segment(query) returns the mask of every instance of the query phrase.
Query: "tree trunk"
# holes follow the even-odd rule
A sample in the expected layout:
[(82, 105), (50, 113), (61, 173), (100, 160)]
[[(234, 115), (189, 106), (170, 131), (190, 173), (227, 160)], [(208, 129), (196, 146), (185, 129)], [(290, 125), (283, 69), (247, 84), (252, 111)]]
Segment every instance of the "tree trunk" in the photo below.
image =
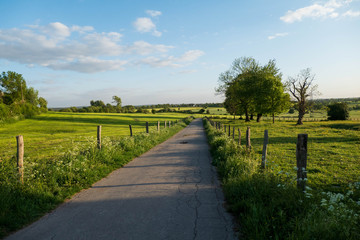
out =
[(302, 125), (303, 123), (303, 118), (305, 114), (305, 105), (300, 103), (299, 109), (299, 113), (298, 118), (297, 125)]
[(255, 121), (260, 122), (262, 115), (263, 114), (257, 114), (257, 120)]
[(273, 112), (272, 116), (273, 120), (273, 123), (275, 123), (275, 114)]
[(248, 112), (246, 110), (245, 115), (245, 122), (250, 122), (250, 120)]
[(254, 120), (254, 115), (255, 114), (251, 113), (250, 118), (250, 120)]
[(245, 122), (249, 122), (250, 121), (249, 114), (247, 109), (245, 109)]
[(236, 116), (234, 113), (234, 121), (236, 117)]

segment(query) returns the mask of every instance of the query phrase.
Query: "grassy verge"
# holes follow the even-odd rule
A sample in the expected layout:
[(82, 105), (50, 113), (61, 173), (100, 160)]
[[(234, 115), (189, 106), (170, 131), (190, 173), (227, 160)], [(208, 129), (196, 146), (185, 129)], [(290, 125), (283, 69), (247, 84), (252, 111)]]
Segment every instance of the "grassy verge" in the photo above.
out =
[[(242, 232), (247, 239), (360, 239), (359, 217), (360, 209), (360, 182), (349, 183), (341, 190), (342, 194), (324, 190), (320, 186), (316, 189), (309, 188), (304, 192), (297, 189), (292, 174), (283, 171), (279, 165), (274, 163), (265, 170), (260, 170), (260, 155), (256, 148), (250, 152), (227, 136), (222, 132), (215, 129), (205, 119), (205, 124), (214, 164), (217, 168), (222, 181), (225, 194), (229, 209), (233, 213), (240, 223)], [(278, 155), (271, 160), (275, 162), (284, 156)]]
[(25, 164), (25, 168), (24, 185), (18, 181), (18, 177), (15, 159), (6, 159), (0, 162), (0, 238), (1, 238), (12, 232), (37, 219), (47, 212), (53, 209), (63, 201), (82, 189), (90, 187), (93, 183), (108, 175), (112, 171), (124, 165), (136, 157), (147, 151), (158, 144), (164, 141), (186, 126), (190, 120), (188, 119), (170, 128), (163, 129), (159, 132), (154, 129), (151, 130), (149, 134), (144, 133), (138, 134), (133, 137), (106, 137), (102, 139), (102, 149), (98, 151), (95, 137), (86, 137), (81, 141), (76, 142), (71, 149), (66, 151), (61, 155), (57, 155), (53, 158), (33, 158)]
[(10, 124), (0, 124), (0, 161), (13, 157), (16, 152), (16, 141), (15, 136), (20, 135), (24, 135), (25, 149), (25, 157), (30, 158), (50, 158), (55, 157), (72, 146), (74, 142), (86, 141), (84, 137), (89, 137), (96, 136), (96, 130), (98, 125), (102, 125), (102, 136), (112, 137), (129, 136), (129, 124), (132, 124), (133, 134), (137, 135), (145, 132), (145, 122), (149, 122), (150, 129), (157, 129), (157, 121), (161, 121), (161, 129), (164, 129), (164, 121), (170, 121), (174, 122), (188, 116), (183, 114), (173, 113), (145, 114), (131, 113), (133, 114), (103, 113), (69, 113), (49, 112), (36, 116), (31, 119), (27, 119)]

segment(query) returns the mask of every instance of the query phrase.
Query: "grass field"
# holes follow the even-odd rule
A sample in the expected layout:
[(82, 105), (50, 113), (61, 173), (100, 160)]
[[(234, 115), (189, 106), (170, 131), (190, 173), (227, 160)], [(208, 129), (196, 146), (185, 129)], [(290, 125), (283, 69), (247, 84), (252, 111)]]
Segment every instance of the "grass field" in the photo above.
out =
[(32, 119), (28, 119), (11, 124), (7, 124), (0, 126), (0, 161), (15, 156), (16, 152), (16, 135), (23, 135), (25, 144), (25, 157), (37, 158), (48, 157), (52, 157), (59, 154), (70, 147), (74, 142), (85, 141), (85, 137), (96, 137), (97, 126), (102, 124), (102, 136), (114, 137), (125, 136), (129, 136), (129, 124), (132, 125), (134, 135), (145, 132), (145, 122), (149, 122), (150, 129), (155, 129), (157, 125), (157, 121), (161, 121), (161, 127), (164, 128), (164, 121), (170, 121), (174, 122), (187, 116), (183, 114), (173, 113), (143, 114), (118, 114), (96, 113), (70, 113), (48, 112), (48, 113), (37, 116)]
[[(287, 173), (295, 178), (296, 156), (296, 148), (297, 134), (305, 133), (308, 134), (308, 178), (310, 187), (332, 190), (338, 190), (352, 182), (360, 181), (360, 122), (356, 121), (336, 121), (306, 122), (303, 126), (298, 126), (293, 122), (276, 122), (264, 121), (257, 123), (254, 121), (247, 123), (240, 120), (213, 119), (227, 125), (241, 129), (243, 136), (242, 144), (245, 144), (245, 133), (248, 125), (251, 129), (251, 141), (254, 151), (257, 155), (258, 161), (260, 161), (263, 142), (263, 135), (266, 128), (269, 132), (269, 138), (268, 159), (269, 167), (280, 172)], [(238, 138), (237, 131), (236, 132), (236, 138)]]

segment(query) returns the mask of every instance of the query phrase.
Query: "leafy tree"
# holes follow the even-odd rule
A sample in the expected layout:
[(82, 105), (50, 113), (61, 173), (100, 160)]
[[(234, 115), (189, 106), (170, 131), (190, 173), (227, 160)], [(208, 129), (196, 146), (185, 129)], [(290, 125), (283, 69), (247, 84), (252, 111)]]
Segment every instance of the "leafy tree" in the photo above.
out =
[(113, 96), (112, 99), (113, 99), (113, 103), (115, 103), (117, 107), (121, 107), (122, 102), (120, 97), (116, 96)]
[(4, 71), (0, 77), (0, 90), (3, 94), (3, 102), (8, 105), (9, 105), (15, 102), (20, 102), (20, 101), (24, 102), (24, 95), (27, 88), (26, 83), (24, 79), (21, 74), (15, 73), (17, 72), (8, 71), (6, 74)]
[(39, 105), (40, 109), (42, 112), (46, 112), (47, 110), (47, 106), (48, 102), (42, 97), (41, 96), (38, 100)]
[(106, 107), (105, 103), (103, 101), (99, 100), (93, 101), (95, 100), (91, 100), (90, 103), (91, 106), (98, 107)]
[(349, 113), (348, 106), (346, 103), (342, 103), (338, 102), (340, 103), (334, 103), (328, 106), (328, 112), (327, 110), (328, 119), (331, 120), (347, 120), (349, 117)]
[[(8, 107), (1, 106), (0, 111), (5, 111), (0, 114), (2, 116), (2, 120), (17, 116), (24, 117), (31, 117), (35, 115), (40, 113), (40, 110), (43, 111), (46, 109), (40, 109), (39, 102), (38, 91), (31, 87), (28, 88), (25, 80), (22, 75), (12, 71), (4, 72), (0, 75), (0, 103)], [(46, 100), (42, 98), (42, 102), (44, 100), (46, 103)]]
[(297, 109), (299, 113), (298, 118), (297, 125), (302, 125), (303, 123), (302, 121), (305, 114), (310, 105), (309, 104), (309, 97), (319, 94), (318, 93), (317, 89), (318, 87), (315, 83), (314, 85), (315, 75), (311, 73), (311, 69), (307, 68), (308, 69), (301, 70), (299, 74), (295, 77), (289, 77), (289, 79), (287, 83), (288, 89), (292, 96), (296, 100), (297, 104)]
[(219, 75), (219, 87), (216, 89), (217, 93), (225, 95), (224, 105), (228, 112), (233, 115), (240, 114), (245, 114), (245, 121), (250, 121), (255, 113), (257, 114), (257, 121), (260, 121), (263, 114), (271, 114), (273, 115), (287, 110), (289, 103), (287, 94), (284, 93), (284, 87), (281, 81), (282, 75), (276, 65), (275, 60), (271, 60), (263, 67), (252, 58), (243, 57), (234, 61), (231, 69)]

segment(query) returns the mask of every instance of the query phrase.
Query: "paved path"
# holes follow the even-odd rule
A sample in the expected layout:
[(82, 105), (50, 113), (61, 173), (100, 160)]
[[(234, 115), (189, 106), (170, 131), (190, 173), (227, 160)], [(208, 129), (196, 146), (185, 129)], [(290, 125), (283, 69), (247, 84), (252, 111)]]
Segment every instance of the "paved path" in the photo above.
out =
[(179, 239), (183, 240), (192, 239), (217, 239), (221, 240), (230, 239), (236, 239), (233, 232), (232, 218), (225, 211), (223, 207), (223, 195), (217, 179), (215, 170), (211, 165), (211, 159), (201, 119), (196, 119), (186, 128), (173, 137), (134, 160), (122, 168), (115, 171), (107, 177), (96, 183), (89, 189), (81, 192), (52, 212), (26, 228), (12, 235), (7, 239), (57, 239), (61, 240), (70, 239), (150, 239), (154, 240), (163, 239)]

